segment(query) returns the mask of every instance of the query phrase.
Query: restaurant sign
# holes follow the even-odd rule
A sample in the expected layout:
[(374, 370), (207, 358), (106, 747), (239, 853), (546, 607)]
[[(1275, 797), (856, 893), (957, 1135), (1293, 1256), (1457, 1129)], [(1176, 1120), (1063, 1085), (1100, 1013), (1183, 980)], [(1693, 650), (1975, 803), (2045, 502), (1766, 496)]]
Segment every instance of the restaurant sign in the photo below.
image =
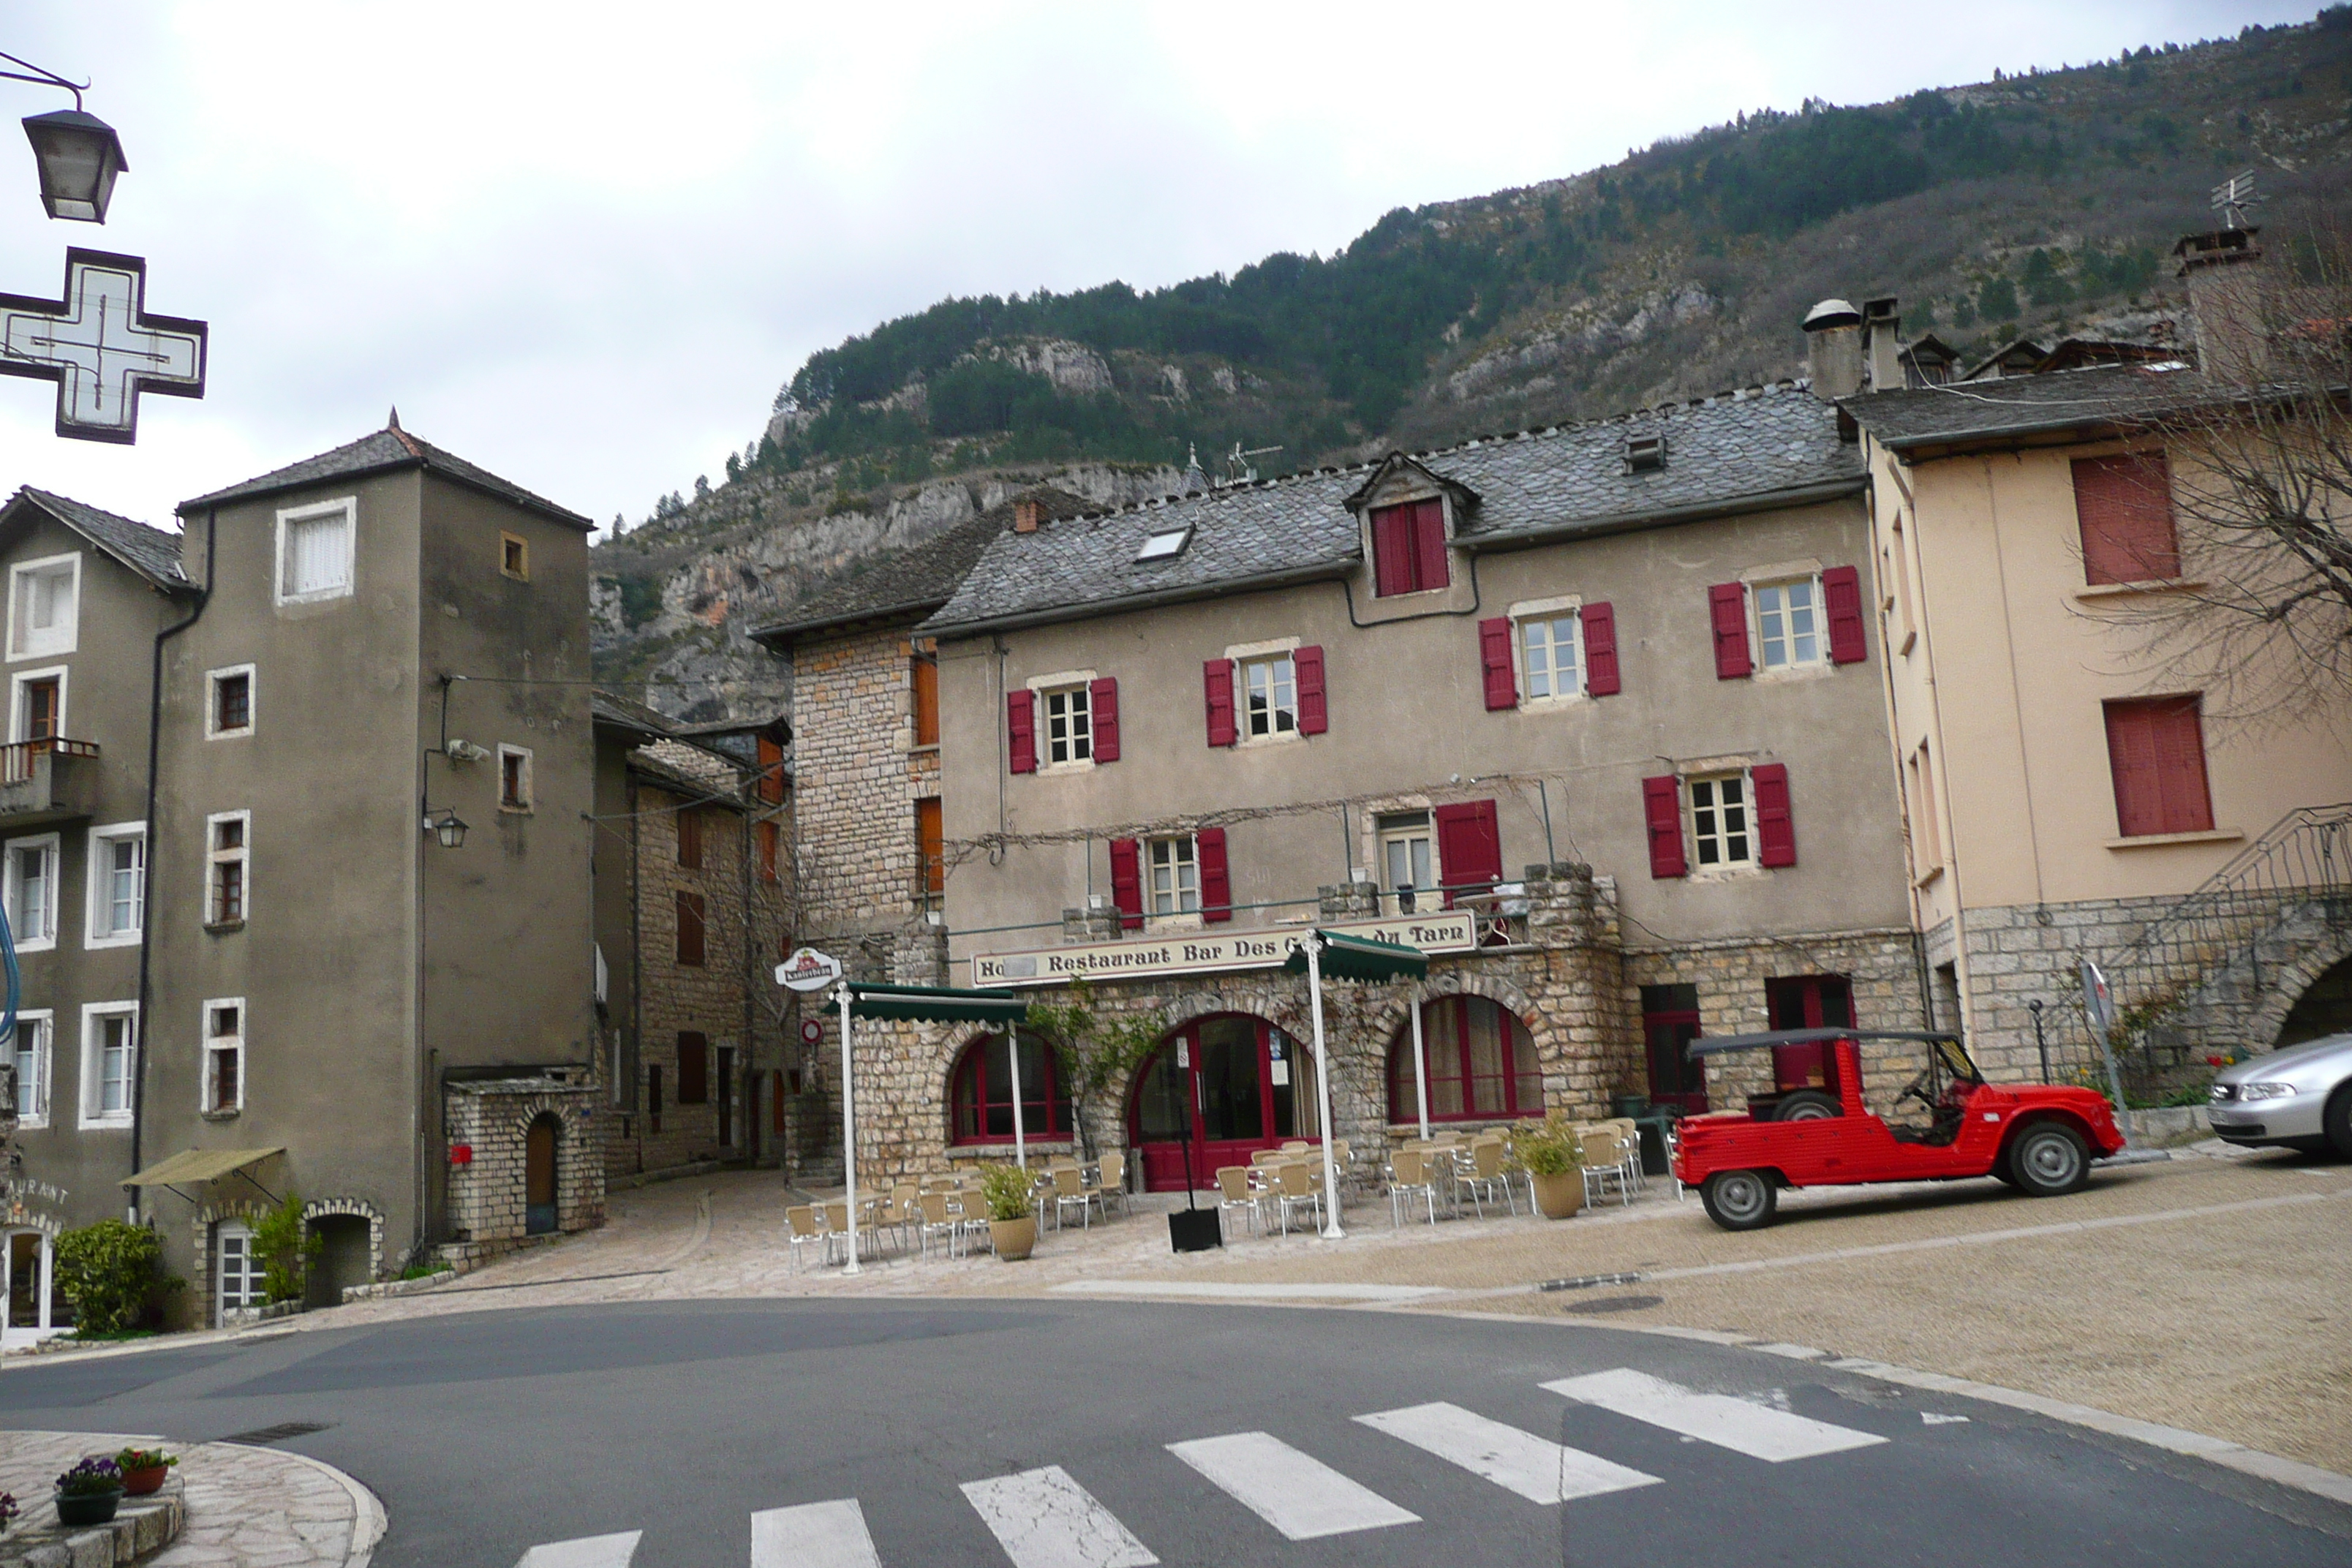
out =
[[(1182, 975), (1280, 967), (1306, 927), (1202, 931), (981, 955), (971, 959), (974, 987), (1011, 988), (1066, 984), (1076, 980), (1121, 980), (1163, 974)], [(1470, 911), (1458, 910), (1326, 924), (1319, 929), (1368, 941), (1388, 942), (1435, 954), (1474, 951), (1476, 945), (1475, 918)]]

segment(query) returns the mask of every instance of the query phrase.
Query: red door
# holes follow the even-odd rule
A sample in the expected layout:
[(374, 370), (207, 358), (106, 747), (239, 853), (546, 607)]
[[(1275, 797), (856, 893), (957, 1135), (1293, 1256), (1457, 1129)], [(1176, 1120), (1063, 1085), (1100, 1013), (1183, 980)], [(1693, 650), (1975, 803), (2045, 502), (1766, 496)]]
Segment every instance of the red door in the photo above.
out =
[(1236, 1014), (1193, 1020), (1169, 1037), (1140, 1072), (1130, 1115), (1130, 1136), (1141, 1158), (1146, 1191), (1182, 1191), (1187, 1179), (1188, 1158), (1192, 1183), (1198, 1191), (1213, 1188), (1218, 1166), (1247, 1163), (1254, 1152), (1306, 1133), (1297, 1130), (1314, 1125), (1308, 1072), (1299, 1045), (1265, 1021)]
[[(1843, 975), (1816, 975), (1767, 980), (1769, 1026), (1774, 1030), (1823, 1027), (1851, 1027), (1854, 1025), (1849, 980)], [(1822, 1044), (1774, 1047), (1776, 1089), (1785, 1092), (1806, 1088), (1830, 1088)]]

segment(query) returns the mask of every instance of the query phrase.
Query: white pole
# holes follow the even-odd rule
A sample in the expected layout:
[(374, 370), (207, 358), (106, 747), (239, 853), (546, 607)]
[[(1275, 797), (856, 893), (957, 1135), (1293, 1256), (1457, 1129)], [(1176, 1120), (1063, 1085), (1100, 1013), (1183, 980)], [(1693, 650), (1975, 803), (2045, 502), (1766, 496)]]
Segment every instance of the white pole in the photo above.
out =
[(1011, 1084), (1013, 1099), (1013, 1121), (1018, 1167), (1025, 1171), (1025, 1146), (1020, 1069), (1018, 1062), (1018, 1027), (1008, 1027), (1006, 1035), (1011, 1069)]
[(1425, 1054), (1420, 988), (1415, 986), (1409, 998), (1412, 1018), (1412, 1033), (1420, 1139), (1426, 1143), (1430, 1136), (1428, 1099), (1425, 1070)]
[(839, 988), (842, 1064), (843, 1136), (845, 1161), (847, 1257), (844, 1273), (853, 1275), (861, 1272), (857, 1257), (858, 1215), (856, 1166), (854, 1100), (852, 1065), (851, 994), (845, 982)]
[(1339, 1198), (1334, 1155), (1331, 1147), (1332, 1100), (1326, 1047), (1319, 959), (1323, 933), (1310, 931), (1306, 942), (1310, 987), (1310, 1005), (1317, 1060), (1326, 1222), (1322, 1236), (1328, 1240), (1345, 1237), (1339, 1220)]

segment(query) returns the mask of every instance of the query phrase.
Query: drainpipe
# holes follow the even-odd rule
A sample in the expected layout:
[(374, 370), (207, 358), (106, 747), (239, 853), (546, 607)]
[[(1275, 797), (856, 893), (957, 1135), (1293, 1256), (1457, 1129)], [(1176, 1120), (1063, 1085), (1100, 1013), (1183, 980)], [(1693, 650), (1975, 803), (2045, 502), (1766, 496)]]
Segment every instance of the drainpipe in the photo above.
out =
[[(144, 815), (146, 832), (143, 900), (137, 991), (138, 1011), (133, 1070), (130, 1175), (142, 1168), (144, 1091), (149, 1048), (151, 952), (157, 902), (155, 897), (158, 856), (157, 805), (163, 644), (200, 619), (212, 595), (215, 571), (217, 510), (207, 507), (205, 574), (195, 605), (184, 619), (159, 631), (154, 637), (151, 660), (150, 714)], [(142, 1191), (134, 1186), (128, 1193), (129, 1221), (139, 1223)]]
[(630, 914), (630, 1009), (628, 1049), (625, 1054), (631, 1081), (625, 1100), (632, 1114), (638, 1174), (644, 1171), (645, 1110), (638, 1094), (642, 1046), (642, 929), (640, 890), (639, 784), (635, 774), (624, 757), (630, 858), (629, 885)]

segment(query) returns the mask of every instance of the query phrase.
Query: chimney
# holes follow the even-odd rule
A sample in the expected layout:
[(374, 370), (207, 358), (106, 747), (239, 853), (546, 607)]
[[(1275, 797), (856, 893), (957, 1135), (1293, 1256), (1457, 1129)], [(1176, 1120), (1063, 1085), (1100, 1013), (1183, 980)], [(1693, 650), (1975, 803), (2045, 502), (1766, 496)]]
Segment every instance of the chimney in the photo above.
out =
[(2238, 385), (2251, 384), (2266, 368), (2268, 354), (2263, 289), (2265, 269), (2259, 265), (2263, 251), (2256, 241), (2258, 227), (2234, 227), (2182, 237), (2175, 247), (2196, 327), (2200, 367), (2210, 378)]
[(1874, 392), (1902, 389), (1907, 383), (1900, 358), (1899, 317), (1895, 296), (1866, 300), (1863, 307), (1863, 343), (1869, 389)]
[(1034, 496), (1016, 499), (1013, 505), (1013, 532), (1026, 534), (1037, 531), (1040, 521), (1040, 502)]
[(1849, 301), (1834, 298), (1820, 301), (1806, 316), (1803, 326), (1808, 337), (1811, 388), (1815, 396), (1830, 401), (1853, 395), (1862, 390), (1864, 365), (1861, 315)]

